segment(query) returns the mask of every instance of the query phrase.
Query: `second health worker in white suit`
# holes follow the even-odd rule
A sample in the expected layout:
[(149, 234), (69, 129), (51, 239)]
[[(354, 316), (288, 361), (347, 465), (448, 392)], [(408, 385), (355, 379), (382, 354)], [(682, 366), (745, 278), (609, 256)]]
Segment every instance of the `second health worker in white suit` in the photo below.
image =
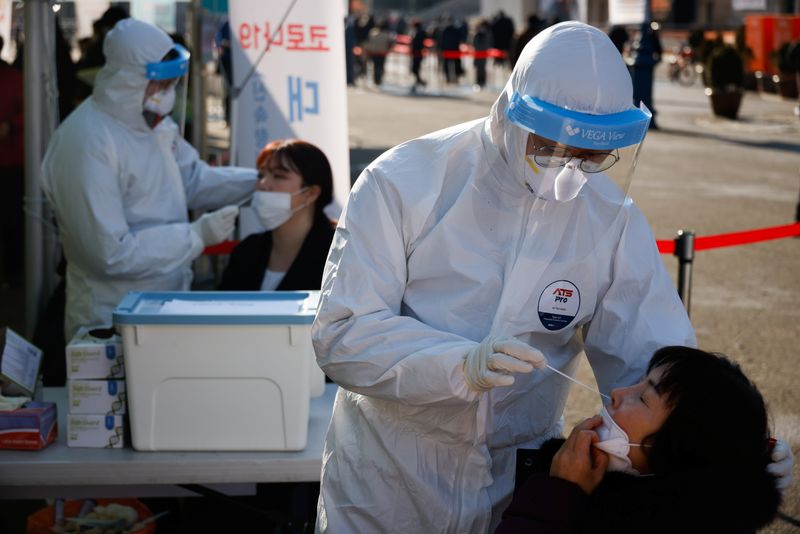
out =
[[(209, 166), (199, 159), (197, 151), (182, 138), (179, 127), (169, 116), (188, 67), (189, 54), (160, 29), (137, 19), (124, 19), (106, 35), (103, 47), (106, 63), (97, 76), (92, 95), (67, 118), (53, 136), (43, 163), (43, 188), (54, 209), (67, 262), (65, 334), (68, 340), (79, 327), (111, 322), (111, 312), (129, 290), (188, 290), (192, 278), (191, 261), (200, 255), (204, 247), (222, 241), (233, 231), (238, 210), (234, 205), (252, 194), (257, 177), (254, 169)], [(187, 209), (207, 210), (222, 207), (190, 224)]]

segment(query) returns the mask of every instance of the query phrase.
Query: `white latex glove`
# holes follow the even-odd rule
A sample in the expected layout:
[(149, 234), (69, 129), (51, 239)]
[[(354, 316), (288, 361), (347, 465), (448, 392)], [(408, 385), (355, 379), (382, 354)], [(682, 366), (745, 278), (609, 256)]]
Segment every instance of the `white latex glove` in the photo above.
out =
[(771, 474), (776, 477), (776, 485), (783, 493), (791, 485), (792, 479), (792, 471), (794, 464), (794, 458), (792, 450), (789, 444), (781, 439), (777, 439), (771, 455), (772, 463), (767, 465), (767, 471)]
[(480, 392), (486, 391), (494, 387), (510, 385), (514, 383), (514, 378), (511, 373), (529, 373), (536, 369), (542, 369), (546, 366), (547, 360), (541, 352), (520, 341), (513, 338), (500, 338), (488, 337), (467, 354), (463, 368), (466, 382), (471, 389)]
[(191, 224), (191, 228), (200, 238), (205, 246), (209, 246), (217, 244), (223, 241), (233, 233), (239, 210), (237, 206), (229, 205), (215, 211), (203, 214), (202, 216)]

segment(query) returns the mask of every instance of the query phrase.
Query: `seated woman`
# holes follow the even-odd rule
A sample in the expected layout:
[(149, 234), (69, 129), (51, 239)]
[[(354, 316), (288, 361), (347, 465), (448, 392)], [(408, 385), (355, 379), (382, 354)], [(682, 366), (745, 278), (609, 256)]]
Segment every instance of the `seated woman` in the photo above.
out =
[(257, 159), (259, 177), (251, 205), (266, 231), (248, 236), (232, 252), (222, 278), (220, 290), (297, 290), (320, 289), (323, 270), (334, 232), (331, 222), (322, 210), (333, 200), (333, 184), (331, 167), (324, 153), (312, 144), (299, 140), (284, 140), (269, 143), (262, 150)]
[(549, 440), (540, 451), (550, 462), (549, 473), (536, 473), (526, 478), (504, 515), (496, 534), (556, 532), (751, 532), (773, 520), (781, 501), (775, 478), (765, 470), (771, 456), (767, 412), (761, 395), (736, 364), (722, 356), (686, 347), (666, 347), (656, 352), (650, 362), (646, 378), (637, 385), (612, 391), (612, 401), (600, 414), (577, 425), (567, 440)]

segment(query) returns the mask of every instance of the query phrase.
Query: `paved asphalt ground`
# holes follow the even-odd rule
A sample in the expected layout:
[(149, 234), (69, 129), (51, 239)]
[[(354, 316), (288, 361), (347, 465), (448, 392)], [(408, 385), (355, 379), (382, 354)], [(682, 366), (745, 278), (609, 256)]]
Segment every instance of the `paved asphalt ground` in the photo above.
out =
[[(654, 87), (654, 105), (660, 130), (649, 132), (630, 193), (647, 216), (657, 239), (672, 239), (678, 229), (690, 229), (704, 236), (794, 223), (800, 185), (800, 121), (792, 112), (795, 104), (775, 97), (746, 93), (738, 122), (714, 118), (700, 84), (686, 88), (669, 83), (660, 72)], [(691, 316), (702, 348), (725, 353), (740, 363), (764, 394), (771, 412), (774, 433), (789, 441), (796, 456), (800, 457), (800, 356), (797, 349), (800, 327), (800, 239), (792, 238), (698, 252), (694, 264)], [(410, 80), (403, 65), (389, 65), (383, 90), (364, 85), (348, 90), (351, 164), (355, 174), (379, 154), (399, 142), (457, 123), (485, 116), (508, 74), (499, 71), (490, 73), (490, 87), (478, 93), (468, 85), (447, 88), (432, 80), (425, 91), (413, 96), (408, 91)], [(0, 325), (9, 324), (23, 332), (22, 290), (0, 289)], [(567, 428), (599, 410), (593, 395), (576, 387), (571, 392), (566, 414)], [(795, 482), (786, 497), (783, 513), (800, 520), (800, 467), (795, 466)], [(800, 532), (787, 521), (778, 520), (764, 532)], [(675, 257), (663, 256), (667, 270), (675, 279), (678, 265)], [(578, 374), (585, 382), (593, 379), (585, 361)], [(731, 429), (731, 439), (736, 439), (735, 429)]]
[[(630, 193), (650, 221), (656, 239), (672, 239), (679, 229), (693, 230), (698, 237), (794, 223), (800, 190), (800, 119), (793, 114), (795, 103), (770, 95), (746, 93), (738, 121), (715, 118), (700, 83), (687, 88), (669, 82), (659, 70), (654, 88), (654, 102), (659, 130), (648, 132)], [(789, 238), (695, 253), (690, 311), (701, 348), (726, 354), (739, 362), (764, 395), (771, 413), (774, 434), (788, 440), (800, 462), (800, 238)], [(468, 86), (446, 88), (439, 86), (417, 95), (409, 95), (409, 79), (402, 71), (390, 72), (382, 92), (366, 84), (349, 90), (351, 168), (360, 169), (384, 150), (403, 141), (457, 123), (485, 116), (504, 82), (499, 72), (493, 77), (495, 86), (476, 93)], [(594, 395), (573, 385), (566, 412), (567, 428), (600, 410)], [(795, 466), (795, 482), (786, 497), (782, 512), (800, 520), (800, 467)], [(800, 528), (779, 519), (764, 532), (800, 532)], [(678, 261), (674, 256), (662, 256), (669, 274), (677, 280)], [(586, 358), (578, 374), (585, 382), (594, 382)]]

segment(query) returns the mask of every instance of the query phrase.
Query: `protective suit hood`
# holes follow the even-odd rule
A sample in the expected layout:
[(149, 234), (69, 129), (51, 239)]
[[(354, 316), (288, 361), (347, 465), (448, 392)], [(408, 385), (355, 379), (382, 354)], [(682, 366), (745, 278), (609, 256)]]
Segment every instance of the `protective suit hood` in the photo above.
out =
[(554, 25), (539, 33), (524, 48), (504, 89), (492, 107), (488, 120), (488, 128), (490, 137), (508, 167), (505, 171), (515, 176), (521, 184), (525, 178), (519, 175), (524, 168), (516, 164), (524, 158), (524, 147), (510, 142), (507, 133), (516, 127), (506, 116), (513, 94), (526, 95), (568, 110), (597, 115), (612, 114), (634, 109), (631, 77), (619, 53), (606, 35), (596, 28), (576, 21), (570, 21)]
[(160, 61), (174, 46), (172, 39), (161, 29), (142, 21), (129, 18), (121, 21), (106, 35), (103, 46), (106, 63), (97, 76), (93, 92), (93, 98), (100, 109), (136, 130), (151, 131), (142, 115), (144, 94), (149, 81), (146, 76), (146, 64)]

